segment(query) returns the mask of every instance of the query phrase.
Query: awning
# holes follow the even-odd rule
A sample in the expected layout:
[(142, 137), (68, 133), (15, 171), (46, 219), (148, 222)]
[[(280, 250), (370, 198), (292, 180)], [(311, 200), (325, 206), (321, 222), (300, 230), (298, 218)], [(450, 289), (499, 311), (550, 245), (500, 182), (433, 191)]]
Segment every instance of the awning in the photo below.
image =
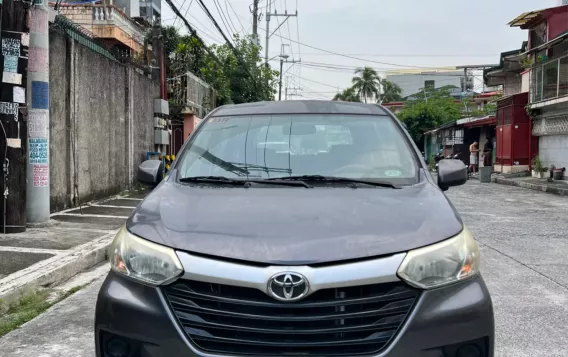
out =
[(526, 24), (531, 21), (537, 17), (543, 12), (547, 10), (548, 9), (543, 9), (539, 10), (528, 12), (523, 13), (508, 23), (509, 26), (514, 27), (520, 27)]
[(464, 118), (457, 121), (458, 126), (459, 125), (464, 125), (464, 127), (468, 128), (481, 126), (488, 125), (496, 125), (496, 117), (491, 115), (490, 116), (478, 117), (474, 117)]

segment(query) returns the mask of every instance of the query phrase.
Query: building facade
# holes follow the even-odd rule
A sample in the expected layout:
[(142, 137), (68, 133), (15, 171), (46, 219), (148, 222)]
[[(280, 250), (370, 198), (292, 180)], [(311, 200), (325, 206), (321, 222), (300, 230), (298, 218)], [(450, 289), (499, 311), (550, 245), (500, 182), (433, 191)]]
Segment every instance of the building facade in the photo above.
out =
[(462, 89), (465, 81), (466, 86), (466, 90), (472, 90), (474, 86), (473, 77), (468, 75), (466, 79), (463, 70), (458, 70), (453, 67), (428, 70), (399, 70), (386, 72), (386, 79), (400, 86), (402, 90), (401, 96), (406, 97), (422, 91), (424, 89), (434, 89), (448, 86), (452, 86)]
[(542, 10), (523, 13), (508, 24), (528, 31), (528, 49), (516, 57), (529, 68), (522, 74), (522, 86), (527, 87), (529, 92), (527, 109), (532, 117), (532, 134), (538, 138), (538, 155), (546, 166), (554, 165), (558, 168), (568, 168), (568, 4)]

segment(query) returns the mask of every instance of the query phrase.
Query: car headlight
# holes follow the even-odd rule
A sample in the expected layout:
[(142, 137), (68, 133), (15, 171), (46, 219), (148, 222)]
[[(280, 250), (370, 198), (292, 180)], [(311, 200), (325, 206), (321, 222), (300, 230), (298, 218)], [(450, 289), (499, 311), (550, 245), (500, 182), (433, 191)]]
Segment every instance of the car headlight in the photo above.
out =
[(450, 284), (470, 277), (479, 273), (479, 268), (480, 262), (478, 245), (468, 228), (464, 226), (462, 232), (456, 236), (439, 243), (410, 251), (404, 259), (398, 270), (398, 276), (411, 285), (423, 289), (431, 289)]
[(168, 283), (174, 280), (183, 273), (183, 268), (174, 250), (170, 248), (156, 244), (133, 235), (123, 226), (117, 234), (110, 248), (110, 258), (111, 266), (114, 271), (139, 281), (143, 283), (155, 286)]

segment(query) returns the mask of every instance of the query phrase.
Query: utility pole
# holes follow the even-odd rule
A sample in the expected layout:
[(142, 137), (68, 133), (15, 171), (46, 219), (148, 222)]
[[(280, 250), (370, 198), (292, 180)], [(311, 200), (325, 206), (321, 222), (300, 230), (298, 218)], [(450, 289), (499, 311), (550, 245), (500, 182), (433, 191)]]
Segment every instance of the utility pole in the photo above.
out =
[(279, 99), (277, 100), (281, 101), (282, 84), (283, 66), (284, 60), (284, 56), (281, 56), (280, 63), (280, 71), (279, 88)]
[(35, 5), (30, 11), (30, 30), (29, 34), (30, 52), (28, 66), (27, 91), (27, 101), (30, 105), (28, 125), (29, 132), (27, 150), (29, 154), (27, 169), (27, 191), (26, 202), (28, 223), (43, 223), (49, 221), (50, 215), (49, 148), (49, 46), (49, 25), (50, 11), (47, 0), (35, 1)]
[(253, 38), (255, 45), (259, 45), (258, 34), (258, 8), (259, 0), (254, 0), (253, 3), (252, 18), (253, 16), (253, 29), (252, 27), (253, 34)]
[[(273, 34), (291, 17), (298, 17), (297, 8), (295, 14), (288, 14), (286, 9), (284, 14), (278, 14), (277, 12), (271, 13), (271, 8), (272, 0), (266, 0), (268, 1), (266, 17), (266, 27), (265, 50), (265, 67), (269, 67), (268, 61), (269, 61), (268, 55), (269, 53), (269, 41)], [(270, 32), (270, 17), (285, 17), (285, 18), (274, 31)]]

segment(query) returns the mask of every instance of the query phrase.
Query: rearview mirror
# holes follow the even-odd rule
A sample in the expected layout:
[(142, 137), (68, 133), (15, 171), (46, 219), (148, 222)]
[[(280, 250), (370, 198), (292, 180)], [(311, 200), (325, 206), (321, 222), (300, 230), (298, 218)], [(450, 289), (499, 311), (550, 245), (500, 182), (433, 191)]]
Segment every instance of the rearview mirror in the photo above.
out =
[(449, 187), (462, 185), (467, 182), (467, 168), (464, 163), (460, 160), (450, 159), (447, 159), (439, 161), (437, 173), (438, 173), (438, 186), (444, 191), (448, 190)]
[(137, 180), (141, 183), (153, 187), (157, 186), (161, 181), (163, 177), (164, 170), (164, 166), (162, 160), (146, 160), (139, 165), (139, 171), (138, 169)]

